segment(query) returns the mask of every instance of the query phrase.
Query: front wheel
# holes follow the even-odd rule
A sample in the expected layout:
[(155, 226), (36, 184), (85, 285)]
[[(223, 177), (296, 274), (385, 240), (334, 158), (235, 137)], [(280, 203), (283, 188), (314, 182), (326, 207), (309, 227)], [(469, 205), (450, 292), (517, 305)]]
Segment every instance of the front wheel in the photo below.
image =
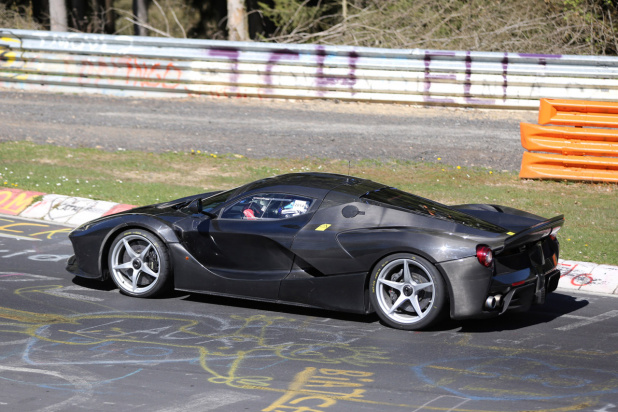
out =
[(395, 328), (407, 330), (415, 330), (424, 328), (439, 320), (445, 309), (447, 303), (445, 283), (439, 272), (430, 262), (419, 256), (401, 253), (386, 257), (379, 261), (372, 272), (369, 285), (371, 302), (381, 320), (388, 325)]
[(158, 238), (148, 231), (133, 228), (118, 235), (111, 245), (109, 257), (109, 268), (112, 279), (123, 293), (137, 297), (152, 297), (165, 291), (170, 277), (170, 265), (166, 247)]

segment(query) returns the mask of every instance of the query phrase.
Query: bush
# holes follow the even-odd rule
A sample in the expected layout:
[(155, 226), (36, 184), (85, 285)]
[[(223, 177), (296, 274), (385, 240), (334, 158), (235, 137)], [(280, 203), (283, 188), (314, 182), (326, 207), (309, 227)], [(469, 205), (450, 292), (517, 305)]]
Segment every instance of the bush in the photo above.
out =
[[(374, 47), (460, 50), (560, 54), (618, 54), (618, 8), (611, 0), (367, 0), (348, 0), (348, 17), (344, 20), (338, 7), (335, 16), (330, 15), (334, 8), (311, 9), (306, 3), (295, 0), (277, 0), (273, 8), (263, 6), (263, 13), (277, 24), (278, 29), (268, 40), (293, 43), (303, 42), (327, 44), (344, 44)], [(318, 29), (314, 21), (323, 22), (325, 15), (337, 23)]]

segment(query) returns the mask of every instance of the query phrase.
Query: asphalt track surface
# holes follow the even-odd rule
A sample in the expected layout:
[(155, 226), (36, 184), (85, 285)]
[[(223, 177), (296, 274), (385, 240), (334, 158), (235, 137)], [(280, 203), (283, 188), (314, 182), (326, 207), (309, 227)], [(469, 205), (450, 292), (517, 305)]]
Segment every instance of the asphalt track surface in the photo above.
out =
[(79, 279), (64, 271), (65, 261), (72, 251), (65, 226), (5, 216), (0, 217), (0, 411), (78, 411), (82, 410), (187, 411), (486, 411), (618, 411), (618, 322), (617, 297), (562, 291), (548, 295), (547, 304), (534, 307), (531, 312), (483, 321), (448, 322), (424, 332), (404, 332), (382, 326), (375, 316), (361, 316), (178, 292), (162, 299), (137, 299), (124, 296), (109, 284)]
[(205, 98), (175, 99), (138, 99), (5, 91), (0, 91), (0, 141), (23, 140), (73, 147), (95, 147), (112, 151), (120, 149), (154, 152), (199, 150), (211, 153), (234, 153), (252, 157), (275, 157), (296, 158), (309, 157), (347, 160), (378, 159), (392, 159), (418, 161), (439, 161), (456, 166), (477, 166), (503, 170), (519, 170), (523, 151), (520, 140), (519, 121), (537, 123), (536, 111), (512, 111), (417, 107), (411, 106), (355, 103), (337, 103), (325, 101), (297, 102), (249, 99)]

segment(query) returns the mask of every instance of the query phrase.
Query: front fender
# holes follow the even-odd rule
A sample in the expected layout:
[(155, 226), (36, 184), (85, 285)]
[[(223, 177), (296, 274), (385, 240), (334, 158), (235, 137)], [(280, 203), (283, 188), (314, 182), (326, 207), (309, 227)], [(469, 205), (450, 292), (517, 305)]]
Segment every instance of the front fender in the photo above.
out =
[(123, 230), (139, 228), (150, 231), (158, 237), (161, 238), (166, 245), (170, 243), (179, 243), (178, 237), (171, 226), (166, 222), (156, 217), (147, 215), (133, 214), (116, 217), (121, 220), (107, 233), (102, 242), (99, 251), (98, 272), (105, 280), (107, 277), (107, 255), (113, 241)]

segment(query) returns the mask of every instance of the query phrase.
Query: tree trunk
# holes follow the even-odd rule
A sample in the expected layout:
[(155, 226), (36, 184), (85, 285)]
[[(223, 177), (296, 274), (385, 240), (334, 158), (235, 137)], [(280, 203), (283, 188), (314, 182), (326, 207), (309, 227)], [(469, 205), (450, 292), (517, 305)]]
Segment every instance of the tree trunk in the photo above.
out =
[(244, 0), (227, 0), (227, 15), (228, 19), (227, 23), (228, 37), (229, 41), (249, 41), (250, 39), (248, 33), (248, 19)]
[(133, 0), (133, 11), (134, 17), (138, 23), (134, 24), (134, 34), (140, 36), (147, 36), (148, 31), (144, 25), (148, 23), (148, 0)]
[(114, 34), (116, 30), (115, 27), (115, 21), (116, 17), (114, 9), (114, 0), (104, 0), (104, 13), (103, 11), (104, 19), (104, 32), (107, 34)]
[(50, 22), (51, 31), (57, 31), (64, 32), (68, 31), (67, 10), (65, 0), (49, 0)]
[(88, 20), (86, 12), (86, 2), (82, 0), (70, 0), (70, 5), (71, 9), (70, 11), (70, 15), (72, 19), (72, 26), (80, 32), (87, 32), (88, 24)]
[(49, 31), (50, 25), (50, 13), (49, 2), (46, 0), (32, 0), (31, 5), (32, 3), (32, 9), (33, 17), (37, 23), (41, 24)]

